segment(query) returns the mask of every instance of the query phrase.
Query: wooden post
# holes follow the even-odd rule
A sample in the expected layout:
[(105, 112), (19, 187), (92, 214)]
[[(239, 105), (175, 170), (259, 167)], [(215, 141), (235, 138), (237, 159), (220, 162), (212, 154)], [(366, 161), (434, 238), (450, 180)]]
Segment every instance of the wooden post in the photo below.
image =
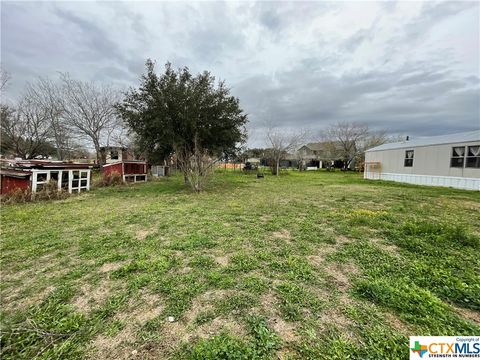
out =
[(32, 193), (35, 193), (37, 188), (37, 173), (36, 171), (32, 171)]
[(87, 171), (87, 189), (85, 190), (89, 191), (90, 189), (90, 172), (92, 171), (88, 170)]
[(73, 177), (73, 172), (74, 171), (70, 170), (67, 172), (69, 173), (68, 186), (68, 192), (71, 193), (72, 193)]

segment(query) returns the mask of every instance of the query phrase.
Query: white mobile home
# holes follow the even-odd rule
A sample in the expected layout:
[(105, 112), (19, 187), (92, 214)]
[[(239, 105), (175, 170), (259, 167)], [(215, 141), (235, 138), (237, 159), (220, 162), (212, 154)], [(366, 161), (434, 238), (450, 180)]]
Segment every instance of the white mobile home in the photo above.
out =
[(480, 130), (470, 132), (439, 136), (420, 138), (413, 140), (386, 144), (375, 147), (366, 151), (365, 158), (365, 166), (364, 179), (377, 179), (395, 181), (423, 185), (443, 186), (471, 190), (480, 190)]

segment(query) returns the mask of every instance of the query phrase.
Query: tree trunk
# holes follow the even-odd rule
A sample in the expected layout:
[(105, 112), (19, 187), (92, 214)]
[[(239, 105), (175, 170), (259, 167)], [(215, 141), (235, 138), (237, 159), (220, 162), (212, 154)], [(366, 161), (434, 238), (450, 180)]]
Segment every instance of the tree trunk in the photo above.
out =
[(96, 153), (97, 164), (101, 166), (104, 164), (104, 163), (100, 149), (100, 145), (97, 139), (93, 139), (95, 149)]
[(279, 165), (280, 159), (277, 159), (276, 164), (276, 176), (279, 176)]

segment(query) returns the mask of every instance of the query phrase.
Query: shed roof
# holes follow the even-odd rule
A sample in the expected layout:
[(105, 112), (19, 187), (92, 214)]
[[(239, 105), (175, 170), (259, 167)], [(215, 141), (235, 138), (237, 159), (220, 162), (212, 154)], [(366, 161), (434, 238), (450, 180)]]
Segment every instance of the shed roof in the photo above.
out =
[(392, 150), (393, 149), (410, 148), (426, 146), (434, 145), (449, 144), (462, 143), (467, 142), (480, 141), (480, 130), (476, 130), (474, 131), (444, 135), (438, 136), (426, 137), (422, 137), (406, 141), (391, 143), (384, 144), (367, 150), (367, 152), (374, 151)]
[(111, 163), (105, 164), (102, 166), (105, 167), (121, 164), (123, 163), (126, 164), (134, 163), (139, 164), (145, 164), (146, 166), (146, 161), (142, 160), (119, 160)]
[(69, 162), (46, 160), (3, 160), (0, 162), (5, 163), (12, 168), (31, 169), (87, 169), (92, 167), (92, 164), (80, 163)]
[(11, 169), (0, 168), (0, 175), (17, 178), (27, 178), (31, 176), (31, 172), (30, 171), (26, 171)]

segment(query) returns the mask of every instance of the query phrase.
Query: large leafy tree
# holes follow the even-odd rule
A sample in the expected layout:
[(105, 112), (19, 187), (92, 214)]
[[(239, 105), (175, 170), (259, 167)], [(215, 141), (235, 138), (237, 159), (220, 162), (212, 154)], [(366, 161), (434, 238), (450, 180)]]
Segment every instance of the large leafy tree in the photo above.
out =
[(202, 184), (215, 159), (234, 152), (238, 145), (246, 140), (245, 125), (247, 121), (247, 116), (240, 107), (238, 98), (230, 95), (230, 91), (223, 82), (215, 83), (215, 78), (207, 71), (195, 76), (191, 74), (188, 68), (174, 70), (170, 63), (166, 63), (164, 74), (158, 75), (155, 71), (155, 64), (150, 60), (146, 61), (146, 73), (142, 76), (139, 88), (130, 90), (116, 107), (121, 117), (136, 135), (140, 148), (151, 158), (164, 158), (175, 154), (183, 171), (185, 178), (196, 192), (202, 190)]

